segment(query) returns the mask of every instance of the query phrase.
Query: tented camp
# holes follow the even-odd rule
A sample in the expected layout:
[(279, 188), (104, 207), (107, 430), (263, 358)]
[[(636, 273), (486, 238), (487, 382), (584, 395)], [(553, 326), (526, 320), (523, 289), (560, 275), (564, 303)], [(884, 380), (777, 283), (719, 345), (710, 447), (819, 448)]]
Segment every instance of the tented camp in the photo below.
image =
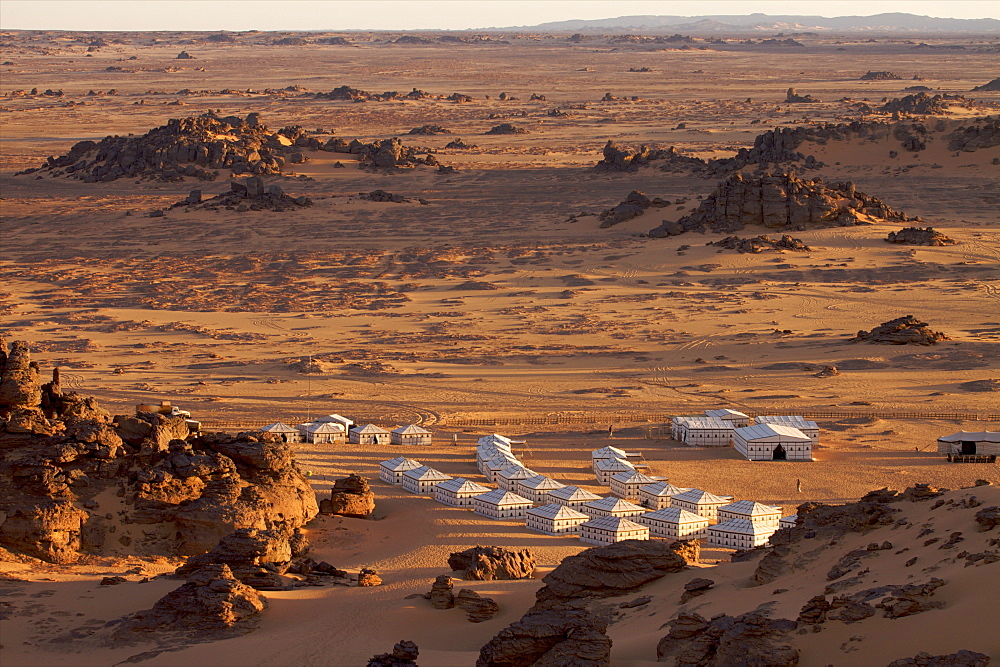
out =
[(717, 511), (719, 507), (728, 504), (734, 499), (730, 496), (717, 496), (706, 491), (695, 488), (671, 497), (669, 506), (680, 508), (702, 516), (715, 523), (717, 517)]
[(536, 475), (529, 478), (518, 480), (517, 484), (518, 494), (533, 501), (536, 505), (540, 505), (549, 503), (548, 494), (552, 491), (563, 487), (563, 484), (551, 478), (544, 475)]
[(781, 507), (766, 505), (754, 501), (742, 500), (718, 507), (717, 518), (719, 523), (734, 519), (745, 519), (765, 527), (778, 529), (781, 516)]
[(579, 530), (579, 525), (590, 520), (590, 516), (572, 508), (555, 503), (551, 503), (526, 510), (525, 516), (527, 528), (550, 535), (578, 534)]
[(712, 417), (684, 417), (678, 419), (674, 424), (674, 438), (690, 446), (709, 447), (728, 447), (732, 441), (733, 425), (726, 421)]
[(496, 482), (496, 478), (500, 471), (510, 467), (522, 467), (517, 459), (513, 457), (499, 456), (491, 460), (483, 463), (479, 466), (480, 470), (489, 482)]
[(782, 517), (779, 521), (779, 528), (794, 528), (797, 524), (797, 514), (793, 514), (785, 517)]
[(749, 416), (742, 412), (735, 410), (724, 408), (724, 409), (705, 410), (705, 416), (708, 417), (720, 419), (729, 423), (734, 429), (751, 425), (752, 420)]
[(981, 456), (1000, 455), (1000, 432), (971, 432), (961, 431), (938, 439), (937, 452), (943, 454), (951, 454)]
[(770, 415), (763, 415), (755, 418), (755, 424), (768, 424), (785, 426), (797, 429), (810, 438), (812, 445), (818, 445), (819, 427), (815, 421), (807, 420), (800, 416)]
[(473, 497), (473, 508), (476, 513), (489, 518), (498, 520), (525, 519), (525, 512), (534, 505), (531, 501), (516, 494), (500, 489), (495, 489), (486, 493)]
[(710, 546), (737, 550), (748, 549), (765, 544), (777, 529), (776, 527), (768, 527), (757, 524), (745, 519), (733, 519), (722, 523), (711, 525), (707, 528), (708, 542)]
[(453, 478), (439, 483), (433, 487), (435, 501), (449, 505), (463, 507), (472, 507), (474, 497), (491, 491), (491, 489), (464, 478)]
[(611, 494), (620, 498), (630, 500), (637, 500), (639, 497), (639, 488), (656, 482), (657, 480), (653, 478), (636, 471), (618, 473), (612, 476), (609, 481)]
[(582, 505), (577, 509), (590, 515), (596, 517), (606, 516), (627, 517), (637, 516), (646, 512), (646, 509), (622, 499), (613, 497), (607, 497), (591, 501)]
[(592, 451), (592, 466), (596, 469), (598, 461), (612, 459), (618, 459), (627, 460), (631, 458), (641, 458), (641, 453), (637, 452), (627, 452), (619, 448), (611, 446), (606, 446)]
[(650, 535), (649, 528), (623, 517), (609, 516), (603, 516), (594, 518), (579, 525), (579, 532), (581, 541), (597, 545), (606, 545), (625, 540), (648, 540)]
[(380, 479), (388, 483), (398, 485), (402, 484), (403, 475), (406, 471), (413, 470), (422, 466), (421, 462), (403, 457), (397, 457), (392, 459), (380, 462), (379, 467), (379, 475)]
[(290, 443), (297, 443), (302, 441), (302, 435), (298, 429), (281, 422), (277, 422), (261, 428), (260, 431), (263, 433), (275, 435), (283, 442)]
[(432, 494), (435, 486), (444, 481), (452, 479), (452, 477), (427, 466), (421, 466), (404, 472), (402, 478), (402, 487), (411, 493), (420, 494)]
[(596, 462), (594, 467), (595, 471), (595, 477), (598, 483), (605, 486), (609, 485), (611, 477), (616, 474), (622, 472), (634, 472), (635, 468), (631, 463), (623, 459), (614, 458), (610, 459), (601, 459)]
[(737, 429), (733, 433), (733, 441), (735, 449), (749, 460), (754, 461), (787, 460), (792, 461), (812, 461), (812, 439), (794, 427), (765, 423)]
[(669, 507), (639, 515), (635, 520), (649, 528), (651, 537), (678, 540), (700, 539), (706, 537), (706, 530), (710, 522), (707, 518), (676, 507)]
[(575, 486), (565, 486), (549, 492), (548, 497), (549, 501), (569, 507), (579, 509), (579, 507), (591, 501), (600, 499), (601, 496)]
[(364, 425), (366, 426), (352, 428), (349, 432), (349, 442), (356, 444), (377, 444), (381, 445), (390, 443), (390, 431), (371, 424)]
[(314, 421), (320, 423), (337, 423), (342, 425), (345, 433), (349, 432), (351, 428), (355, 427), (355, 422), (352, 420), (336, 413), (316, 418)]
[(423, 446), (430, 445), (432, 441), (432, 433), (429, 431), (415, 424), (399, 427), (391, 431), (390, 438), (391, 444), (398, 445), (404, 445)]
[(538, 473), (522, 466), (512, 466), (499, 472), (495, 475), (494, 482), (502, 489), (512, 493), (516, 493), (519, 487), (518, 485), (521, 480), (530, 478), (536, 476)]
[(677, 487), (665, 481), (660, 481), (640, 487), (638, 493), (639, 504), (652, 510), (657, 510), (666, 508), (671, 506), (670, 501), (671, 497), (691, 490), (690, 488)]
[(307, 442), (321, 444), (329, 444), (342, 443), (346, 442), (346, 436), (343, 425), (335, 422), (313, 422), (304, 425), (304, 435)]

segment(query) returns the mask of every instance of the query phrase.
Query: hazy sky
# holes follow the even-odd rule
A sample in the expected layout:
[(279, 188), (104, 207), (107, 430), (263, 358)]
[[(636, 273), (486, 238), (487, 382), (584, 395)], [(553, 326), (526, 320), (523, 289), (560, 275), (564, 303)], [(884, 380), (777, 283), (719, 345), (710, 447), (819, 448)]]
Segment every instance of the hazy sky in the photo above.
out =
[(797, 14), (831, 16), (868, 15), (886, 12), (904, 12), (939, 17), (966, 18), (1000, 18), (1000, 3), (995, 0), (835, 0), (681, 0), (177, 0), (0, 0), (0, 29), (129, 30), (249, 30), (464, 29), (529, 25), (558, 20), (607, 18), (627, 15), (776, 14)]

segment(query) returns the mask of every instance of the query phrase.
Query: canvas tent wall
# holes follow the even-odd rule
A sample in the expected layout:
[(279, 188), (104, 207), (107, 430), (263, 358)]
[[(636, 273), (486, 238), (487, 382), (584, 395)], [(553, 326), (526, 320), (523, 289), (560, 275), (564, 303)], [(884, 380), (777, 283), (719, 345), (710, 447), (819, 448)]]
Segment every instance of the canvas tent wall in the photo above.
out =
[(524, 519), (526, 511), (534, 505), (531, 501), (516, 494), (499, 489), (494, 490), (473, 498), (473, 508), (476, 513), (496, 520), (505, 520)]
[(575, 486), (570, 485), (549, 492), (548, 497), (551, 502), (578, 509), (583, 505), (594, 500), (599, 500), (601, 496)]
[(742, 500), (718, 507), (717, 513), (718, 522), (722, 523), (734, 519), (745, 519), (764, 527), (778, 529), (781, 516), (781, 507), (771, 506), (748, 500)]
[(420, 467), (404, 472), (402, 478), (402, 487), (411, 493), (420, 494), (433, 494), (434, 487), (441, 482), (452, 479), (452, 477), (427, 466)]
[(553, 503), (526, 510), (526, 528), (551, 535), (577, 534), (579, 530), (579, 525), (590, 520), (590, 516), (567, 506)]
[(1000, 432), (971, 432), (961, 431), (956, 433), (938, 438), (938, 452), (944, 454), (975, 455), (979, 456), (1000, 455)]
[(579, 525), (579, 532), (581, 541), (597, 545), (606, 545), (625, 540), (648, 540), (650, 535), (648, 527), (625, 518), (612, 516), (605, 516), (592, 519)]
[(622, 472), (634, 472), (635, 468), (631, 463), (623, 459), (614, 458), (612, 459), (605, 459), (597, 460), (595, 467), (595, 477), (598, 483), (606, 486), (610, 484), (610, 480), (613, 475)]
[(521, 480), (536, 476), (536, 472), (521, 466), (512, 466), (503, 470), (496, 474), (494, 480), (501, 489), (512, 493), (516, 493), (518, 489), (518, 484)]
[(356, 444), (390, 444), (390, 431), (376, 426), (372, 424), (368, 424), (362, 427), (357, 427), (350, 430), (349, 435), (349, 442)]
[(747, 459), (753, 461), (787, 460), (792, 461), (812, 461), (812, 439), (793, 427), (765, 423), (738, 429), (733, 432), (734, 448)]
[(628, 500), (638, 500), (639, 496), (639, 488), (656, 482), (657, 480), (653, 478), (636, 471), (617, 473), (610, 478), (609, 483), (611, 494), (620, 498)]
[(639, 506), (619, 498), (613, 497), (606, 497), (586, 503), (578, 508), (581, 511), (595, 517), (607, 516), (626, 517), (630, 517), (637, 516), (646, 512), (645, 508)]
[(302, 435), (299, 429), (280, 422), (277, 422), (261, 428), (260, 431), (278, 436), (283, 442), (292, 443), (297, 443), (302, 441)]
[(346, 442), (346, 435), (343, 425), (335, 422), (313, 422), (305, 425), (305, 438), (307, 442), (319, 444), (334, 444)]
[(555, 480), (544, 475), (536, 475), (526, 479), (518, 480), (517, 484), (518, 488), (517, 493), (522, 496), (531, 500), (537, 505), (541, 505), (549, 503), (548, 494), (552, 491), (564, 486), (563, 484)]
[(355, 422), (348, 418), (335, 413), (316, 418), (314, 421), (320, 423), (336, 423), (341, 424), (344, 428), (345, 433), (355, 426)]
[(674, 437), (690, 446), (709, 447), (726, 447), (730, 445), (732, 440), (733, 428), (732, 424), (721, 419), (710, 417), (686, 417), (679, 420), (676, 425)]
[(671, 506), (671, 497), (692, 490), (688, 488), (677, 487), (665, 481), (645, 485), (639, 488), (638, 493), (639, 504), (651, 510), (657, 510), (666, 508)]
[(812, 445), (817, 445), (819, 436), (819, 427), (815, 421), (807, 420), (801, 416), (773, 415), (763, 415), (755, 418), (755, 424), (768, 424), (785, 426), (795, 428), (811, 439)]
[(491, 491), (491, 489), (464, 478), (455, 478), (440, 482), (433, 488), (435, 500), (444, 504), (461, 507), (472, 507), (474, 497)]
[(794, 528), (797, 524), (797, 514), (793, 514), (785, 517), (782, 517), (779, 521), (779, 528)]
[(771, 535), (776, 531), (776, 527), (765, 527), (744, 519), (735, 519), (709, 526), (707, 530), (709, 546), (738, 550), (747, 549), (766, 544)]
[(402, 476), (406, 471), (416, 469), (423, 465), (418, 461), (402, 457), (396, 457), (396, 458), (380, 462), (379, 467), (379, 478), (388, 483), (398, 485), (402, 484)]
[(729, 503), (734, 499), (730, 496), (718, 496), (699, 489), (692, 489), (683, 493), (671, 497), (671, 507), (677, 507), (705, 517), (714, 523), (716, 521), (718, 508)]
[(650, 528), (650, 537), (687, 540), (704, 538), (710, 522), (707, 518), (679, 508), (670, 507), (639, 515), (635, 520)]
[(399, 427), (391, 431), (390, 438), (391, 444), (399, 445), (420, 446), (424, 446), (432, 444), (432, 433), (429, 431), (415, 424)]

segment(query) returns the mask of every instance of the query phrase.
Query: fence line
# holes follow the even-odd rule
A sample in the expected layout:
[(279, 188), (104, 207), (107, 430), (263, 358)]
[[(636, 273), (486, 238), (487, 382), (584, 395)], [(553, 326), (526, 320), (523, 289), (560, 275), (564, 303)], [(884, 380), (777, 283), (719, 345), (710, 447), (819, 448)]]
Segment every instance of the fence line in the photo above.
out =
[[(571, 424), (613, 425), (617, 428), (629, 423), (663, 424), (669, 422), (673, 415), (686, 414), (682, 411), (666, 412), (634, 412), (509, 416), (500, 416), (493, 418), (462, 418), (441, 416), (434, 425), (456, 427), (484, 427), (518, 425), (529, 425), (533, 426)], [(953, 412), (949, 413), (910, 411), (825, 411), (794, 410), (782, 409), (743, 410), (750, 418), (766, 414), (794, 414), (815, 420), (859, 418), (977, 421), (1000, 422), (1000, 413)], [(301, 416), (291, 418), (286, 415), (280, 418), (231, 420), (201, 420), (204, 429), (241, 430), (254, 430), (277, 421), (299, 423), (306, 420)], [(395, 423), (400, 421), (398, 414), (358, 416), (357, 422)]]

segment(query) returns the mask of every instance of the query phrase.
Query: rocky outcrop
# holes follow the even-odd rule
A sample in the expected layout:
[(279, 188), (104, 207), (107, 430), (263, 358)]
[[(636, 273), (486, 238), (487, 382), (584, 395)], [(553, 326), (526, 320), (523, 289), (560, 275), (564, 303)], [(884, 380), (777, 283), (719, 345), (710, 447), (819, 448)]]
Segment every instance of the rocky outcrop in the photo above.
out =
[(973, 88), (971, 92), (996, 92), (1000, 91), (1000, 76), (986, 83)]
[(245, 118), (230, 116), (222, 118), (210, 113), (201, 116), (172, 119), (164, 125), (139, 136), (109, 136), (99, 142), (79, 141), (63, 156), (49, 158), (44, 166), (21, 173), (46, 171), (55, 176), (66, 175), (88, 182), (106, 182), (124, 178), (150, 178), (169, 181), (182, 180), (185, 176), (212, 181), (221, 169), (230, 169), (234, 174), (249, 173), (259, 175), (281, 173), (286, 161), (286, 153), (297, 144), (311, 146), (310, 140), (301, 134), (284, 135), (285, 130), (274, 132), (261, 122), (259, 114), (251, 113)]
[[(242, 582), (259, 590), (282, 590), (288, 587), (280, 575), (287, 571), (294, 557), (301, 555), (308, 547), (303, 538), (293, 540), (288, 533), (280, 530), (263, 530), (241, 529), (225, 537), (208, 552), (190, 557), (187, 562), (175, 571), (176, 575), (187, 578), (207, 566), (223, 564), (230, 568), (234, 576)], [(293, 542), (297, 549), (293, 553)]]
[(908, 217), (877, 199), (857, 190), (852, 182), (826, 184), (821, 179), (805, 180), (785, 171), (758, 177), (735, 173), (718, 185), (714, 192), (704, 199), (698, 209), (675, 222), (666, 221), (649, 232), (650, 237), (672, 236), (687, 231), (737, 232), (748, 225), (760, 225), (777, 230), (801, 230), (810, 228), (867, 224), (871, 221), (909, 221)]
[(927, 246), (940, 246), (953, 245), (957, 243), (955, 240), (932, 228), (908, 227), (898, 231), (890, 232), (886, 239), (887, 242), (897, 244)]
[(925, 652), (921, 652), (911, 658), (903, 658), (895, 660), (887, 665), (887, 667), (988, 667), (991, 658), (986, 654), (965, 650), (960, 650), (951, 654), (934, 656)]
[(756, 611), (734, 617), (721, 615), (708, 620), (696, 613), (682, 613), (669, 622), (670, 631), (657, 645), (657, 662), (673, 661), (677, 665), (696, 665), (700, 667), (728, 667), (732, 665), (767, 665), (771, 667), (793, 667), (799, 663), (799, 651), (787, 642), (788, 633), (796, 628), (796, 622), (785, 619), (770, 619), (763, 612)]
[(786, 97), (784, 101), (786, 103), (798, 104), (801, 103), (818, 103), (822, 101), (808, 94), (804, 95), (799, 95), (794, 88), (788, 88), (786, 92)]
[(377, 570), (370, 568), (362, 568), (359, 573), (358, 578), (358, 587), (369, 587), (380, 586), (383, 582)]
[(375, 508), (375, 497), (366, 478), (356, 474), (352, 474), (346, 478), (335, 481), (331, 493), (330, 498), (321, 500), (319, 506), (319, 511), (323, 514), (365, 517), (371, 515)]
[(380, 654), (373, 657), (369, 660), (367, 667), (416, 667), (416, 660), (420, 654), (417, 646), (413, 641), (404, 640), (395, 644), (392, 652)]
[(714, 586), (715, 582), (713, 580), (704, 578), (695, 578), (684, 585), (684, 592), (680, 599), (680, 604), (684, 604), (693, 598), (702, 595)]
[(955, 129), (948, 137), (949, 141), (948, 150), (955, 151), (973, 152), (980, 149), (991, 148), (1000, 145), (1000, 116), (995, 116), (974, 120)]
[(120, 624), (115, 631), (115, 636), (120, 639), (130, 639), (136, 632), (167, 631), (183, 630), (212, 633), (249, 629), (249, 623), (267, 607), (267, 600), (254, 589), (236, 580), (227, 566), (222, 564), (205, 567), (194, 574), (186, 583), (157, 601), (151, 609), (135, 613)]
[(481, 649), (476, 667), (522, 667), (530, 665), (537, 667), (573, 666), (584, 667), (610, 667), (611, 640), (605, 635), (608, 625), (608, 618), (588, 610), (536, 610), (532, 609), (516, 622), (501, 631)]
[(490, 135), (504, 135), (525, 134), (529, 133), (527, 129), (517, 127), (509, 123), (503, 123), (493, 127), (484, 134)]
[(293, 197), (285, 193), (281, 186), (275, 184), (267, 185), (259, 175), (241, 179), (235, 179), (230, 182), (230, 191), (203, 201), (199, 191), (193, 191), (188, 198), (174, 204), (171, 208), (184, 207), (200, 208), (213, 211), (222, 208), (239, 212), (268, 210), (280, 212), (313, 205), (312, 200), (304, 196)]
[(470, 589), (461, 589), (455, 597), (454, 605), (466, 611), (468, 620), (473, 623), (478, 623), (487, 621), (493, 618), (499, 611), (499, 605), (492, 598), (480, 596), (478, 593)]
[(610, 545), (590, 548), (572, 556), (567, 557), (543, 579), (545, 586), (536, 593), (537, 606), (550, 606), (582, 598), (601, 598), (627, 594), (650, 582), (669, 574), (686, 568), (686, 561), (665, 542), (655, 541), (627, 540)]
[(413, 135), (428, 135), (449, 134), (453, 133), (440, 125), (432, 124), (426, 124), (412, 129), (406, 134)]
[(365, 143), (356, 139), (349, 141), (339, 138), (332, 138), (323, 145), (322, 150), (330, 152), (343, 153), (357, 155), (360, 167), (364, 169), (375, 171), (395, 171), (414, 168), (420, 166), (439, 166), (437, 159), (429, 153), (424, 157), (419, 157), (416, 149), (405, 146), (398, 138), (394, 137), (369, 143)]
[(977, 524), (977, 528), (979, 532), (986, 532), (990, 531), (995, 527), (1000, 525), (1000, 507), (992, 506), (983, 509), (977, 512), (974, 518)]
[(528, 549), (512, 551), (499, 547), (489, 547), (477, 546), (461, 552), (453, 552), (448, 559), (448, 566), (464, 580), (513, 580), (530, 578), (534, 572), (536, 560)]
[(777, 251), (786, 250), (807, 252), (812, 249), (799, 239), (794, 238), (788, 235), (782, 235), (780, 239), (773, 239), (765, 235), (748, 238), (741, 238), (737, 236), (730, 236), (718, 241), (707, 244), (727, 249), (735, 250), (740, 253), (758, 253), (766, 251)]
[(904, 345), (908, 344), (925, 345), (933, 345), (942, 340), (949, 340), (945, 333), (932, 331), (927, 323), (919, 321), (911, 315), (906, 315), (886, 322), (868, 331), (860, 330), (851, 341), (883, 344)]
[(615, 206), (602, 212), (599, 217), (601, 228), (607, 228), (632, 219), (643, 214), (648, 208), (661, 208), (670, 204), (666, 201), (659, 198), (650, 198), (638, 191), (632, 191), (624, 200)]
[(423, 597), (429, 599), (433, 607), (437, 609), (448, 609), (455, 606), (455, 597), (453, 591), (454, 586), (452, 577), (445, 575), (439, 575), (432, 585), (431, 591)]
[(31, 361), (29, 344), (23, 341), (13, 341), (8, 351), (5, 341), (0, 336), (0, 348), (3, 354), (0, 358), (0, 416), (6, 416), (14, 409), (34, 408), (40, 407), (42, 398), (39, 366)]
[(925, 92), (919, 92), (905, 97), (890, 100), (877, 109), (884, 113), (899, 113), (931, 115), (931, 114), (947, 114), (952, 103), (965, 103), (965, 98), (960, 95), (939, 94), (932, 96)]
[(683, 169), (700, 169), (705, 167), (706, 163), (702, 159), (682, 155), (672, 146), (666, 149), (652, 148), (643, 145), (633, 153), (620, 149), (614, 141), (609, 139), (603, 150), (603, 159), (595, 165), (594, 170), (600, 172), (635, 172), (641, 167), (649, 165), (654, 162), (663, 162), (661, 168), (665, 170)]
[(874, 71), (870, 70), (863, 75), (858, 80), (902, 80), (902, 77), (890, 71)]
[(680, 540), (670, 543), (670, 548), (689, 565), (700, 563), (700, 557), (702, 541), (698, 539), (692, 540)]
[[(225, 537), (240, 529), (293, 531), (317, 514), (314, 492), (296, 466), (288, 445), (258, 434), (222, 435), (218, 434), (190, 435), (185, 418), (149, 413), (113, 417), (92, 398), (61, 392), (56, 375), (43, 392), (18, 392), (38, 403), (16, 408), (0, 419), (0, 546), (55, 562), (72, 562), (82, 553), (113, 555), (124, 548), (129, 554), (178, 556), (208, 552)], [(23, 366), (28, 352), (23, 345), (15, 345), (14, 368)], [(107, 494), (114, 497), (115, 515), (102, 503)], [(47, 417), (41, 406), (45, 400)]]
[(380, 189), (365, 193), (359, 193), (359, 199), (366, 201), (393, 203), (403, 203), (408, 200), (402, 195), (391, 193)]

